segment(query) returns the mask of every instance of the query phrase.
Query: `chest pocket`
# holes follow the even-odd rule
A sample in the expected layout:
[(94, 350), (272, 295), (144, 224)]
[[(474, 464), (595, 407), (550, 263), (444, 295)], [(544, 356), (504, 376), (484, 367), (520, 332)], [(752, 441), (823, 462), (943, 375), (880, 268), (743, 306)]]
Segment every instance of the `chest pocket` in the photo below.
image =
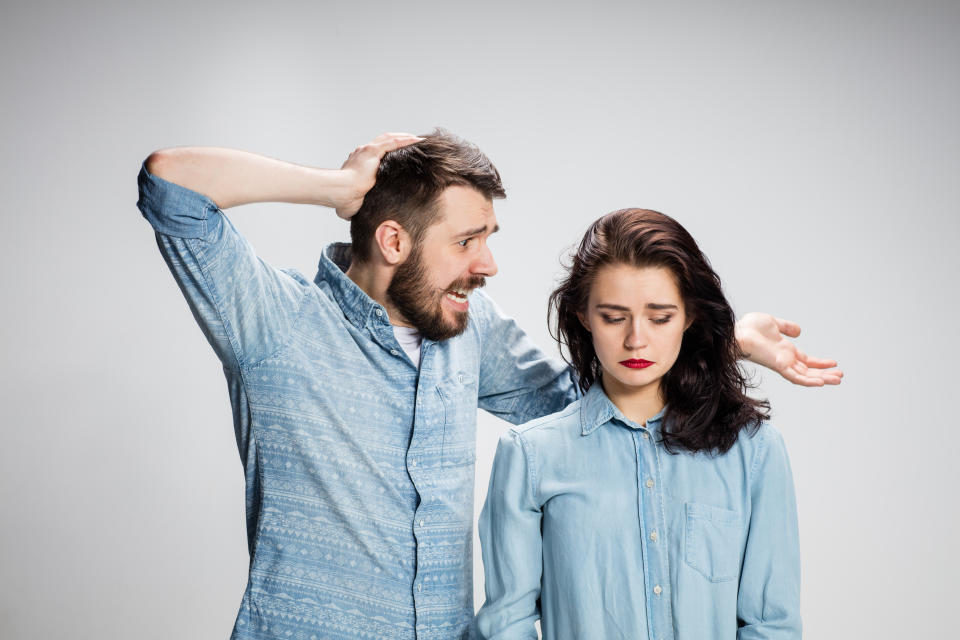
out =
[(463, 372), (455, 374), (437, 387), (437, 391), (442, 401), (444, 412), (444, 420), (442, 446), (442, 466), (472, 465), (475, 460), (475, 436), (477, 409), (478, 388), (476, 378)]
[(739, 577), (743, 527), (738, 513), (732, 510), (701, 504), (687, 502), (685, 506), (685, 561), (692, 568), (712, 582), (726, 582)]

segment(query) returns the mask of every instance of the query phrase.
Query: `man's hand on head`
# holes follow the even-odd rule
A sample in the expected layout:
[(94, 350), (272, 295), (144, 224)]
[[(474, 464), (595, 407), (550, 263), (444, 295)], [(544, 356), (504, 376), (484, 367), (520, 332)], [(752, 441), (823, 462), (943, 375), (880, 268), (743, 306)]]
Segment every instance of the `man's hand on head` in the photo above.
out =
[(378, 167), (383, 156), (390, 151), (422, 141), (423, 138), (407, 133), (384, 133), (371, 141), (355, 149), (348, 157), (341, 168), (344, 185), (343, 194), (336, 198), (335, 207), (337, 215), (344, 219), (349, 219), (359, 210), (366, 194), (375, 184)]
[(776, 371), (787, 380), (797, 385), (815, 387), (840, 384), (843, 374), (835, 361), (811, 357), (801, 351), (791, 339), (800, 336), (801, 329), (796, 323), (775, 317), (769, 314), (753, 312), (745, 315), (736, 323), (736, 336), (741, 349), (750, 361)]

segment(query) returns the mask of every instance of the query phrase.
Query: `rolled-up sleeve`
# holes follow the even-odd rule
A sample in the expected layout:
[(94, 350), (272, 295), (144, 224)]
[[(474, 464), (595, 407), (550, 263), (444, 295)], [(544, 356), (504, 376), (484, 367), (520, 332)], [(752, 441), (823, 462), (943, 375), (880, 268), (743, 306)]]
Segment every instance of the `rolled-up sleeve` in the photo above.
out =
[(270, 266), (258, 258), (249, 244), (210, 198), (150, 174), (144, 164), (138, 176), (139, 198), (137, 206), (156, 233), (158, 247), (206, 337), (225, 367), (234, 370), (254, 364), (278, 351), (290, 334), (308, 287), (306, 280)]
[(763, 438), (758, 450), (751, 478), (751, 512), (740, 580), (737, 606), (739, 623), (738, 640), (799, 640), (801, 636), (800, 597), (800, 561), (797, 510), (792, 474), (784, 442), (780, 434), (766, 424), (757, 437)]
[(478, 637), (496, 640), (538, 638), (535, 623), (540, 617), (539, 603), (542, 569), (541, 509), (535, 497), (535, 490), (528, 453), (521, 436), (512, 430), (501, 437), (495, 457), (486, 501), (479, 520), (479, 529), (485, 578), (485, 602), (477, 614), (476, 627)]

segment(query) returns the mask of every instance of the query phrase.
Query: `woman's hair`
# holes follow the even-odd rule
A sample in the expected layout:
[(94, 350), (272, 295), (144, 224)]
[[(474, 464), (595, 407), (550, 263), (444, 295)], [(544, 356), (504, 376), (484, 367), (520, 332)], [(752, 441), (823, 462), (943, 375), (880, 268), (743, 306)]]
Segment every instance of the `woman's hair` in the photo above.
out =
[(735, 338), (735, 316), (722, 291), (720, 280), (690, 234), (675, 220), (659, 212), (641, 209), (622, 209), (603, 216), (590, 226), (573, 257), (566, 276), (549, 298), (551, 334), (568, 353), (563, 355), (579, 375), (579, 386), (583, 392), (600, 379), (602, 369), (594, 349), (591, 334), (578, 319), (578, 313), (586, 313), (590, 291), (598, 270), (605, 265), (624, 264), (639, 267), (664, 267), (673, 274), (691, 324), (684, 334), (677, 361), (661, 380), (661, 388), (666, 405), (662, 435), (665, 448), (670, 452), (689, 451), (726, 452), (732, 447), (742, 428), (755, 433), (762, 421), (769, 418), (769, 402), (747, 396), (748, 381), (737, 361), (742, 355)]

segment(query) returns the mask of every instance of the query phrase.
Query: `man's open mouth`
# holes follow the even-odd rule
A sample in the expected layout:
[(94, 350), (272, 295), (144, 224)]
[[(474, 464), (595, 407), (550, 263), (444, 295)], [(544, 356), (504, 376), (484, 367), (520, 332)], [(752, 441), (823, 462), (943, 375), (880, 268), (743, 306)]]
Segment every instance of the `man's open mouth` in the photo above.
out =
[(460, 288), (455, 288), (447, 291), (446, 296), (456, 303), (461, 304), (466, 304), (467, 302), (468, 290)]

